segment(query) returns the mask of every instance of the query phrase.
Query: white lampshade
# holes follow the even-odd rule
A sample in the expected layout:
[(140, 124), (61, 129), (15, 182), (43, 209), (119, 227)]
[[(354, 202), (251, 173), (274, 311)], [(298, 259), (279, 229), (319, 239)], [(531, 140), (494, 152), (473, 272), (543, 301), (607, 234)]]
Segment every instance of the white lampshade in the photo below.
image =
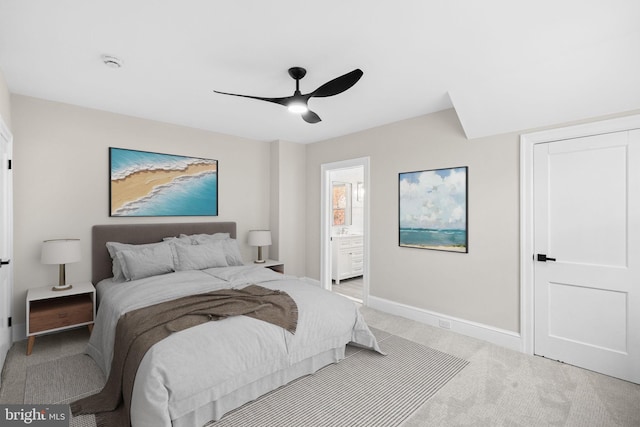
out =
[(268, 246), (272, 244), (271, 235), (270, 230), (250, 230), (248, 237), (248, 244), (251, 246)]
[(43, 242), (41, 252), (41, 262), (44, 264), (59, 264), (59, 280), (58, 285), (53, 287), (53, 290), (60, 291), (70, 289), (72, 286), (66, 282), (65, 264), (81, 261), (81, 248), (79, 239), (58, 239), (54, 240), (48, 240)]
[(41, 262), (44, 264), (65, 264), (81, 261), (81, 254), (80, 239), (57, 239), (55, 240), (47, 240), (42, 243)]

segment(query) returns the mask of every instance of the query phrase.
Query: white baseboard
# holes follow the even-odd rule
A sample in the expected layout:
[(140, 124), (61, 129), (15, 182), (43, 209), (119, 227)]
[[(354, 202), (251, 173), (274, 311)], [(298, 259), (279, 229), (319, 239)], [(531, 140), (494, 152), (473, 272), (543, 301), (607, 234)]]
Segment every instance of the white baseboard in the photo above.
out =
[(374, 309), (420, 322), (428, 325), (455, 332), (460, 334), (479, 339), (520, 352), (524, 350), (522, 339), (520, 334), (510, 331), (434, 312), (418, 308), (392, 301), (370, 295), (368, 299), (368, 306)]
[[(521, 336), (517, 333), (470, 321), (461, 319), (377, 297), (369, 295), (368, 302), (369, 307), (394, 315), (400, 316), (432, 326), (448, 330), (485, 341), (517, 351), (522, 352), (524, 348)], [(26, 339), (26, 323), (14, 324), (12, 327), (12, 338), (14, 342)], [(306, 277), (302, 277), (301, 279), (312, 285), (320, 287), (320, 281)], [(450, 328), (442, 327), (441, 322), (450, 325)]]
[[(400, 316), (432, 326), (452, 331), (460, 334), (479, 339), (520, 352), (524, 352), (524, 344), (520, 334), (512, 331), (505, 330), (487, 325), (462, 319), (423, 309), (381, 298), (370, 295), (368, 295), (367, 306), (380, 311), (394, 315)], [(320, 281), (307, 277), (300, 278), (312, 285), (320, 287)], [(450, 327), (443, 327), (442, 322)]]

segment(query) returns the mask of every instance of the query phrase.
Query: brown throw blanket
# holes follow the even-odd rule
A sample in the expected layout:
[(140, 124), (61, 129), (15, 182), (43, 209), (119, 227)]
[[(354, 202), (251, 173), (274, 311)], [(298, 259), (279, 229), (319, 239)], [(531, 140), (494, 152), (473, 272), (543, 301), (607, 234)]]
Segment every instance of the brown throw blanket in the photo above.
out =
[(242, 289), (225, 289), (208, 293), (188, 296), (128, 312), (119, 319), (116, 329), (114, 352), (110, 373), (103, 390), (96, 394), (79, 400), (71, 404), (71, 412), (75, 415), (96, 413), (96, 427), (130, 427), (130, 407), (134, 381), (138, 367), (148, 349), (154, 344), (175, 332), (213, 320), (217, 320), (232, 316), (244, 315), (275, 324), (295, 334), (298, 314), (296, 304), (288, 294), (255, 285), (251, 285)]

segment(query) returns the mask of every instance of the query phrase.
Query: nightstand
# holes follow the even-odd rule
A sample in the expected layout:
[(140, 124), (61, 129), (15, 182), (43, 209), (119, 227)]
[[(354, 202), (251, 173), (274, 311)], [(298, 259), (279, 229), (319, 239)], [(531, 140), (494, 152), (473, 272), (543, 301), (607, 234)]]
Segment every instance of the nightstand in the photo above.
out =
[(284, 263), (276, 260), (267, 259), (264, 264), (261, 264), (266, 268), (268, 268), (276, 272), (284, 274)]
[(60, 331), (80, 326), (88, 326), (89, 330), (92, 330), (95, 317), (95, 310), (96, 292), (94, 286), (89, 282), (71, 284), (73, 288), (62, 291), (53, 291), (51, 286), (42, 287), (29, 289), (27, 293), (26, 306), (26, 322), (28, 340), (27, 355), (31, 354), (35, 341), (36, 336), (44, 333)]
[(253, 265), (265, 267), (277, 272), (280, 273), (284, 274), (284, 263), (276, 260), (267, 259), (264, 263), (249, 263), (245, 265)]

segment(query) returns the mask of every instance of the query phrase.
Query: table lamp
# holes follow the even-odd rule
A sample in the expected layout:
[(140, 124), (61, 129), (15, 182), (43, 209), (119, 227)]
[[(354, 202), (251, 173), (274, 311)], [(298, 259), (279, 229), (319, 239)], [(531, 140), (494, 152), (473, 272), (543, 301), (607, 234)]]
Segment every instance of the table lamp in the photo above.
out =
[(66, 284), (65, 269), (65, 264), (80, 261), (81, 257), (80, 239), (56, 239), (43, 241), (41, 255), (41, 262), (44, 264), (59, 264), (59, 280), (58, 285), (51, 288), (55, 291), (67, 290), (72, 288), (72, 284)]
[(251, 246), (258, 246), (258, 259), (255, 260), (254, 263), (266, 263), (262, 256), (262, 247), (271, 245), (272, 243), (270, 230), (250, 230), (248, 237), (248, 244)]

